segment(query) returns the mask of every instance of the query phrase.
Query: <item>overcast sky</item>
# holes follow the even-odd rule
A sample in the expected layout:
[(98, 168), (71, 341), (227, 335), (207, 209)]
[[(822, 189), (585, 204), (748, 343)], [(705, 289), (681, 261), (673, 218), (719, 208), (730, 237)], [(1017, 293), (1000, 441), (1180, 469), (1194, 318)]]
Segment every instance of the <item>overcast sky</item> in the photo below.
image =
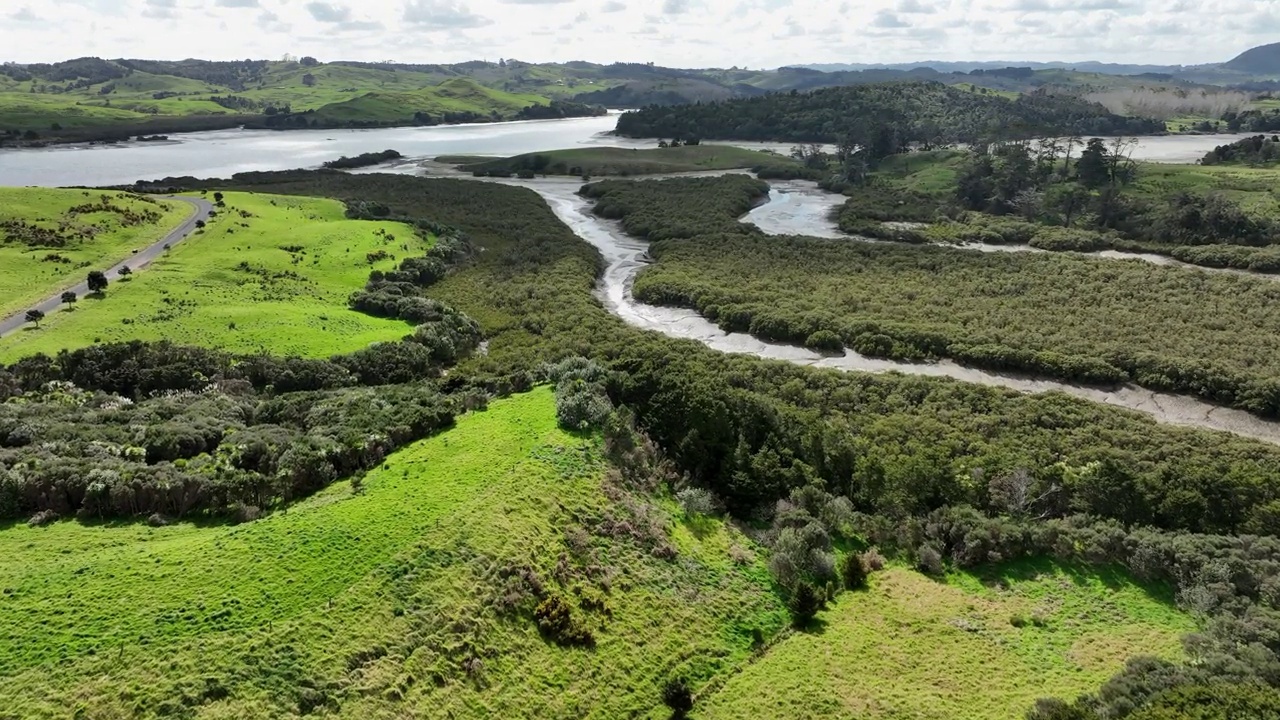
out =
[(23, 62), (52, 61), (87, 55), (160, 59), (195, 57), (209, 59), (278, 58), (285, 54), (312, 55), (324, 60), (394, 60), (404, 62), (451, 62), (504, 57), (532, 61), (649, 61), (668, 66), (772, 67), (785, 64), (827, 62), (905, 62), (919, 60), (1087, 60), (1163, 64), (1189, 64), (1225, 61), (1248, 47), (1280, 40), (1280, 0), (326, 0), (0, 0), (0, 59)]

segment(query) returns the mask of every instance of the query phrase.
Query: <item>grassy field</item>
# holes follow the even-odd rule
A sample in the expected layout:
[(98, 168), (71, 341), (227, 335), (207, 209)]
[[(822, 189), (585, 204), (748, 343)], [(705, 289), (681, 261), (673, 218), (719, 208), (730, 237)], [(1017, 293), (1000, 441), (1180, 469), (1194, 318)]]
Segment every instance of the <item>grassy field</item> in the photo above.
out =
[(62, 128), (68, 129), (119, 125), (123, 123), (142, 122), (148, 119), (140, 113), (125, 109), (98, 105), (82, 104), (83, 99), (63, 96), (53, 96), (19, 93), (2, 93), (0, 97), (0, 128), (9, 129), (31, 130), (42, 135), (51, 134), (55, 123)]
[[(350, 310), (345, 303), (350, 293), (363, 287), (372, 269), (391, 270), (399, 259), (423, 253), (427, 243), (401, 223), (346, 220), (343, 205), (335, 200), (227, 193), (227, 208), (201, 232), (197, 232), (129, 281), (113, 283), (102, 299), (85, 298), (73, 310), (51, 313), (39, 329), (29, 327), (0, 341), (0, 357), (10, 361), (29, 354), (130, 339), (166, 339), (239, 351), (322, 356), (359, 349), (373, 342), (398, 339), (412, 330), (402, 321), (376, 318)], [(383, 250), (391, 257), (370, 263), (366, 255)]]
[(1120, 573), (1098, 576), (1047, 564), (1030, 564), (1005, 568), (998, 585), (969, 574), (957, 574), (940, 583), (901, 567), (873, 576), (869, 591), (843, 594), (831, 609), (819, 615), (820, 625), (814, 632), (791, 635), (698, 704), (697, 718), (785, 717), (790, 718), (882, 718), (1002, 720), (1022, 716), (1040, 696), (1072, 697), (1095, 689), (1134, 655), (1181, 656), (1178, 637), (1194, 628), (1189, 617), (1176, 611), (1167, 597), (1152, 595)]
[[(162, 238), (191, 214), (192, 208), (184, 203), (131, 196), (112, 192), (26, 188), (0, 188), (0, 317), (6, 317), (83, 280), (89, 269), (104, 269), (129, 256), (132, 250), (146, 246)], [(23, 238), (32, 234), (32, 226), (50, 234), (34, 238), (40, 245), (28, 245)], [(101, 208), (90, 212), (71, 212), (87, 204)], [(22, 222), (27, 229), (5, 228), (5, 223)], [(108, 206), (124, 212), (108, 210)]]
[(471, 172), (517, 172), (541, 167), (539, 174), (605, 176), (658, 174), (748, 168), (764, 165), (773, 166), (799, 166), (795, 160), (771, 153), (722, 145), (696, 145), (671, 148), (634, 149), (599, 147), (556, 150), (497, 159), (486, 159), (467, 156), (440, 156), (436, 161), (459, 165), (460, 169)]
[(420, 112), (438, 118), (447, 113), (473, 113), (487, 116), (495, 113), (502, 118), (511, 118), (519, 111), (531, 105), (545, 105), (548, 101), (540, 96), (528, 94), (514, 94), (485, 87), (471, 80), (460, 78), (446, 81), (437, 86), (397, 92), (379, 91), (366, 94), (341, 102), (325, 105), (317, 110), (317, 118), (325, 124), (341, 124), (349, 122), (408, 123)]
[[(672, 519), (669, 506), (602, 489), (604, 469), (595, 440), (556, 429), (551, 389), (542, 388), (459, 419), (456, 429), (403, 450), (367, 476), (359, 495), (344, 481), (283, 513), (241, 526), (94, 526), (67, 522), (40, 529), (16, 526), (0, 531), (0, 610), (7, 620), (0, 629), (0, 718), (163, 716), (216, 717), (287, 717), (314, 711), (355, 718), (422, 716), (661, 717), (658, 689), (671, 672), (703, 679), (746, 660), (754, 629), (768, 637), (786, 621), (760, 560), (731, 561), (731, 547), (750, 548), (750, 541), (714, 521), (693, 531)], [(538, 575), (548, 592), (599, 600), (606, 611), (581, 611), (596, 635), (594, 650), (563, 648), (543, 640), (529, 616), (500, 610), (517, 569)], [(654, 517), (678, 551), (676, 561), (659, 560), (636, 541), (599, 532), (605, 518), (631, 519), (634, 511)]]

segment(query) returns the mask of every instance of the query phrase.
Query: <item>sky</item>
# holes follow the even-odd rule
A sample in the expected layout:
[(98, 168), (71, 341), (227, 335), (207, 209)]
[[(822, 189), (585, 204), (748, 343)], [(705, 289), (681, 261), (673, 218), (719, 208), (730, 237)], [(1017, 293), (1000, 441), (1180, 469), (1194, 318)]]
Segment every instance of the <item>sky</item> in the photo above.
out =
[(1194, 64), (1225, 61), (1251, 46), (1280, 41), (1280, 0), (0, 0), (0, 61), (49, 62), (88, 55), (154, 59), (277, 59), (287, 54), (322, 59), (440, 63), (511, 58), (527, 61), (651, 62), (672, 67), (769, 67), (805, 63), (896, 63), (923, 60), (1100, 61), (1159, 64)]

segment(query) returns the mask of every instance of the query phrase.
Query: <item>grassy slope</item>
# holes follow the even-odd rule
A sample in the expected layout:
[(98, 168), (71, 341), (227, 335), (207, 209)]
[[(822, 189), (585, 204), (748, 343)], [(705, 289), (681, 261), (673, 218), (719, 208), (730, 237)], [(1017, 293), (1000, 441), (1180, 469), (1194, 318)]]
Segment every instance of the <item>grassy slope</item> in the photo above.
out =
[(0, 93), (0, 128), (8, 129), (33, 130), (43, 135), (49, 132), (54, 122), (67, 129), (119, 125), (125, 123), (142, 122), (146, 120), (146, 116), (130, 110), (81, 104), (81, 98), (21, 93)]
[[(191, 208), (183, 203), (161, 201), (156, 205), (118, 197), (120, 193), (53, 189), (17, 188), (0, 188), (0, 222), (16, 220), (54, 230), (65, 223), (73, 227), (92, 228), (96, 235), (90, 240), (83, 240), (64, 248), (29, 248), (14, 241), (6, 242), (5, 231), (0, 229), (0, 317), (6, 317), (26, 307), (82, 280), (88, 268), (104, 269), (129, 256), (131, 250), (149, 245), (163, 237), (191, 214)], [(139, 212), (148, 209), (160, 210), (164, 215), (157, 223), (130, 227), (122, 225), (119, 215), (114, 213), (68, 214), (69, 208), (84, 204), (95, 204), (109, 197), (114, 205)], [(54, 252), (68, 259), (70, 263), (46, 262), (42, 259)]]
[[(73, 312), (52, 313), (41, 328), (16, 333), (0, 341), (0, 356), (10, 361), (29, 354), (85, 346), (97, 340), (164, 339), (247, 352), (267, 350), (277, 354), (320, 356), (359, 349), (372, 342), (398, 339), (412, 329), (401, 321), (376, 318), (349, 310), (345, 302), (350, 293), (364, 286), (371, 269), (391, 269), (397, 262), (388, 258), (370, 266), (365, 255), (381, 249), (400, 259), (422, 253), (426, 244), (408, 227), (399, 223), (345, 220), (343, 204), (334, 200), (227, 193), (227, 208), (202, 232), (196, 233), (128, 282), (113, 283), (103, 299), (84, 299)], [(269, 277), (237, 268), (243, 262), (270, 275), (293, 272), (302, 277)], [(380, 228), (396, 237), (390, 244), (373, 233)], [(297, 255), (281, 248), (301, 245), (305, 250)], [(236, 210), (248, 211), (253, 217), (241, 218)]]
[[(661, 679), (678, 668), (702, 677), (746, 659), (753, 626), (768, 634), (778, 629), (784, 618), (759, 562), (742, 567), (729, 561), (729, 545), (750, 542), (715, 523), (696, 536), (680, 525), (670, 525), (681, 556), (674, 563), (656, 559), (631, 542), (590, 535), (587, 554), (568, 558), (570, 567), (594, 563), (612, 574), (611, 617), (590, 615), (598, 640), (595, 650), (563, 649), (543, 641), (528, 618), (498, 616), (493, 608), (499, 568), (529, 566), (549, 580), (566, 549), (564, 529), (590, 518), (621, 512), (602, 492), (603, 469), (595, 443), (556, 429), (551, 391), (544, 387), (459, 419), (457, 429), (402, 450), (367, 476), (361, 496), (342, 482), (284, 513), (237, 527), (88, 526), (64, 522), (40, 530), (18, 525), (0, 532), (0, 609), (7, 621), (0, 628), (0, 717), (61, 717), (73, 708), (95, 717), (148, 716), (166, 711), (212, 717), (289, 717), (308, 687), (331, 699), (330, 709), (345, 717), (464, 716), (610, 717), (652, 715)], [(483, 681), (467, 681), (449, 650), (474, 647), (485, 659)]]
[(317, 111), (318, 117), (324, 122), (339, 123), (355, 120), (378, 122), (410, 122), (416, 112), (423, 112), (437, 117), (447, 112), (470, 112), (485, 115), (495, 112), (504, 117), (510, 117), (520, 110), (534, 104), (547, 104), (547, 99), (534, 95), (509, 93), (485, 87), (467, 79), (452, 79), (433, 87), (397, 92), (379, 91), (365, 94), (347, 101), (325, 105)]
[(526, 166), (536, 154), (550, 158), (549, 174), (566, 174), (569, 168), (582, 168), (584, 174), (595, 176), (657, 174), (669, 173), (749, 168), (764, 164), (776, 166), (797, 165), (795, 161), (775, 154), (723, 145), (699, 145), (670, 148), (633, 149), (602, 147), (557, 150), (475, 162), (476, 158), (442, 156), (437, 161), (462, 163), (461, 169), (468, 171), (514, 170)]
[[(873, 577), (870, 591), (842, 595), (834, 607), (819, 616), (823, 624), (816, 632), (792, 635), (700, 703), (698, 716), (706, 719), (754, 717), (823, 718), (1002, 719), (1020, 717), (1040, 696), (1073, 697), (1096, 688), (1134, 655), (1180, 656), (1178, 636), (1193, 629), (1191, 619), (1119, 574), (1099, 578), (1046, 564), (1012, 567), (1006, 590), (986, 586), (974, 575), (954, 575), (941, 584), (907, 569), (894, 568)], [(1012, 617), (1047, 619), (1047, 626), (1013, 627)]]

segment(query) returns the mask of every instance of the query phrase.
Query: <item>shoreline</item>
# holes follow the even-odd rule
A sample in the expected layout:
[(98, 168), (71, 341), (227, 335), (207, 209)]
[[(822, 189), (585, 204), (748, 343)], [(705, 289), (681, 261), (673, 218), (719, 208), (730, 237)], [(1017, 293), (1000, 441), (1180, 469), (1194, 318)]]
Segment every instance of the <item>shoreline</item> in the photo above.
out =
[[(65, 149), (84, 149), (100, 147), (133, 147), (141, 145), (180, 144), (183, 136), (205, 133), (236, 131), (260, 131), (290, 133), (298, 132), (373, 131), (390, 129), (483, 126), (557, 122), (619, 115), (622, 111), (610, 109), (604, 113), (553, 118), (478, 120), (465, 122), (425, 124), (409, 122), (362, 125), (358, 126), (269, 126), (246, 121), (246, 116), (237, 116), (238, 122), (214, 123), (207, 127), (189, 130), (169, 130), (164, 124), (139, 125), (124, 133), (123, 128), (91, 137), (61, 138), (41, 138), (32, 140), (0, 141), (0, 152), (11, 151)], [(152, 137), (165, 136), (166, 140), (139, 140), (138, 137)]]

